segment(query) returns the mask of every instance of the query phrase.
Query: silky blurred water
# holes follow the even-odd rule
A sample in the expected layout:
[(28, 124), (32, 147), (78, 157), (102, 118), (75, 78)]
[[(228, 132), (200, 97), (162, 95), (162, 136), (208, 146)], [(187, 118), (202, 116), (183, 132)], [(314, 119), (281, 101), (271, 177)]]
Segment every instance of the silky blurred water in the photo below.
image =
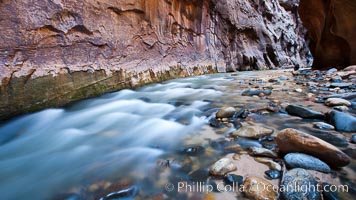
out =
[(212, 87), (219, 87), (216, 82), (223, 86), (224, 81), (231, 81), (216, 75), (174, 80), (161, 84), (150, 85), (137, 90), (124, 90), (77, 103), (65, 109), (49, 109), (10, 121), (0, 127), (0, 189), (1, 199), (11, 200), (20, 199), (46, 199), (56, 194), (99, 177), (104, 180), (117, 175), (136, 173), (155, 163), (155, 159), (168, 149), (156, 147), (168, 147), (173, 150), (186, 135), (193, 134), (207, 122), (207, 116), (203, 116), (203, 110), (210, 102), (223, 94)]

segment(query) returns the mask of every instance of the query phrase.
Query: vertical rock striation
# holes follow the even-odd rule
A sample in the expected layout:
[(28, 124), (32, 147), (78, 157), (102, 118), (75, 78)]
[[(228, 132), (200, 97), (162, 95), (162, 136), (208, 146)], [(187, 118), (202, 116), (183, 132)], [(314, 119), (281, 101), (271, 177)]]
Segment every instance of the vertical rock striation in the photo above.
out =
[(37, 110), (45, 107), (60, 106), (73, 101), (120, 89), (173, 78), (207, 73), (256, 69), (265, 69), (306, 64), (305, 56), (308, 51), (304, 41), (304, 30), (300, 22), (297, 12), (298, 1), (254, 0), (105, 0), (85, 0), (81, 1), (67, 0), (26, 0), (22, 1), (0, 0), (0, 85), (0, 118), (4, 118), (24, 112)]

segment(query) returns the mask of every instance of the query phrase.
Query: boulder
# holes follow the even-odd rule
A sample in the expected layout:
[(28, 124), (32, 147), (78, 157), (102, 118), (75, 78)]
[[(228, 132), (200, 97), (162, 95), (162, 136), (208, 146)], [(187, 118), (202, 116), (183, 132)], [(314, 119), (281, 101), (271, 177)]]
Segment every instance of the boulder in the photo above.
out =
[(279, 132), (276, 138), (276, 141), (280, 152), (284, 154), (296, 152), (303, 153), (314, 156), (327, 163), (329, 166), (334, 168), (346, 166), (350, 163), (350, 158), (344, 153), (340, 150), (334, 146), (318, 138), (308, 134), (291, 128), (287, 128)]

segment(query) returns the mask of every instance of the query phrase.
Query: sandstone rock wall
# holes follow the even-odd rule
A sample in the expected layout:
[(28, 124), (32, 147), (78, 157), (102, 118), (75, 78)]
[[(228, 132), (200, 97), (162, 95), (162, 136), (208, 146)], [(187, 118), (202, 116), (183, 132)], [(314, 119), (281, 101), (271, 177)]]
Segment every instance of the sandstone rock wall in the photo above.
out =
[(299, 20), (297, 12), (298, 1), (254, 0), (84, 0), (80, 1), (70, 0), (26, 0), (20, 1), (0, 0), (0, 78), (1, 82), (0, 99), (0, 119), (23, 112), (38, 110), (45, 107), (61, 106), (73, 101), (120, 89), (173, 78), (208, 73), (239, 70), (262, 69), (293, 66), (297, 64), (306, 65), (305, 55), (308, 51), (304, 41), (304, 30)]
[(356, 0), (301, 0), (299, 10), (300, 15), (304, 25), (309, 30), (310, 44), (310, 49), (312, 52), (314, 59), (313, 68), (318, 69), (325, 69), (333, 67), (343, 68), (356, 63)]

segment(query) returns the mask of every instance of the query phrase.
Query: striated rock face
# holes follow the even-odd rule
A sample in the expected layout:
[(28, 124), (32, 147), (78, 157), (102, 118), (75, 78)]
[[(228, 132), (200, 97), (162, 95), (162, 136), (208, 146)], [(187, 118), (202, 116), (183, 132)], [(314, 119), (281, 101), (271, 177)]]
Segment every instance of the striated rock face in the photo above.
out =
[(299, 13), (304, 25), (309, 30), (310, 44), (310, 48), (314, 58), (313, 68), (318, 69), (324, 69), (334, 67), (343, 68), (356, 63), (356, 37), (355, 39), (356, 31), (356, 0), (327, 0), (329, 1), (321, 0), (301, 0), (300, 2)]
[(110, 0), (85, 0), (81, 1), (67, 0), (50, 0), (46, 1), (28, 0), (18, 1), (0, 0), (0, 85), (0, 119), (23, 112), (31, 111), (46, 107), (64, 105), (69, 102), (124, 88), (133, 87), (148, 83), (179, 77), (217, 72), (294, 66), (297, 64), (306, 65), (305, 56), (308, 50), (304, 42), (304, 31), (299, 20), (297, 12), (298, 1), (294, 1), (250, 0)]

